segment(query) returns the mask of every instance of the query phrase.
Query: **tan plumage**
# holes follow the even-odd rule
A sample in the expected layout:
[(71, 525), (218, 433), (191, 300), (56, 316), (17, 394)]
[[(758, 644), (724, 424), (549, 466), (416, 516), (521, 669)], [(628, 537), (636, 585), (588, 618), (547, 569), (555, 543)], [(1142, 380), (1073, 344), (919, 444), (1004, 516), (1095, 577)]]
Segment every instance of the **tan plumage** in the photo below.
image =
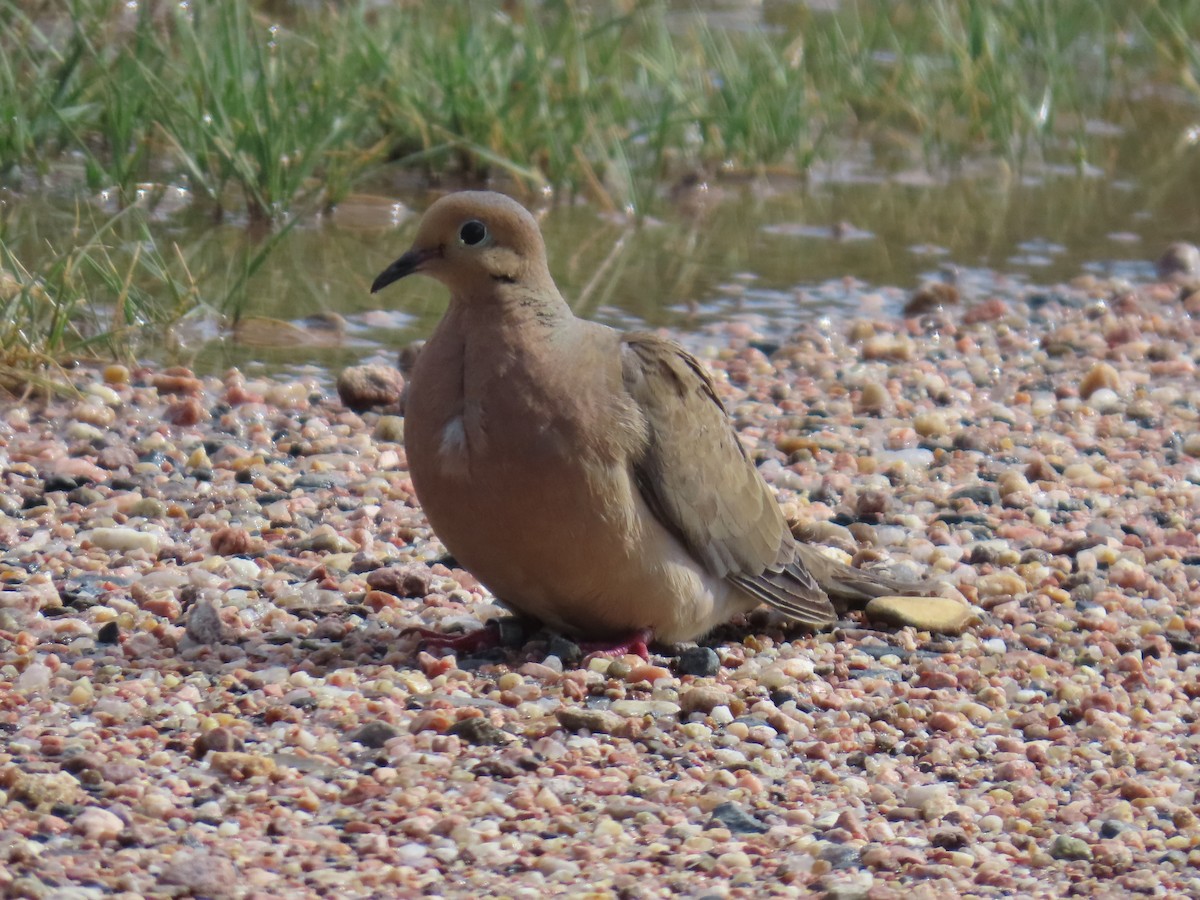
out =
[(704, 367), (681, 347), (650, 334), (622, 333), (575, 317), (552, 282), (538, 225), (523, 207), (501, 194), (463, 191), (440, 199), (425, 214), (412, 248), (376, 279), (373, 291), (416, 271), (436, 278), (450, 288), (450, 307), (416, 361), (406, 399), (405, 443), (413, 483), (434, 531), (454, 556), (507, 606), (568, 633), (590, 639), (617, 638), (646, 629), (667, 643), (696, 637), (762, 602), (811, 627), (825, 627), (836, 619), (835, 609), (811, 570), (848, 600), (895, 592), (896, 586), (827, 559), (793, 539), (771, 491), (743, 450)]

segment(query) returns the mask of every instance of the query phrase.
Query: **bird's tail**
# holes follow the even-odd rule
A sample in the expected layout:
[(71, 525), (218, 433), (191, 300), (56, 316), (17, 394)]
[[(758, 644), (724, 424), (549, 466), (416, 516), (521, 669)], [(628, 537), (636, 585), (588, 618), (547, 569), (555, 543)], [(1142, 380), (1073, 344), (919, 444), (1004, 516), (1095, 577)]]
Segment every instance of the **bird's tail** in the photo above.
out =
[(927, 580), (913, 581), (897, 579), (877, 571), (860, 569), (839, 562), (826, 555), (815, 545), (796, 542), (797, 559), (812, 575), (820, 587), (830, 597), (839, 613), (852, 609), (861, 609), (874, 597), (892, 595), (915, 595), (929, 593), (933, 585)]

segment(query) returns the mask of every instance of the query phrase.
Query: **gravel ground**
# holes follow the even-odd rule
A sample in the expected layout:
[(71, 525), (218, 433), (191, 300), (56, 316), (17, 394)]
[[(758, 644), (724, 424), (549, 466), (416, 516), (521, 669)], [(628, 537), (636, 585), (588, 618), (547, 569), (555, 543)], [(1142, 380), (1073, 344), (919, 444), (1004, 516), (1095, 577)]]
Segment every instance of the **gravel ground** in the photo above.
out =
[(396, 415), (348, 412), (328, 384), (197, 378), (184, 370), (75, 371), (82, 397), (3, 403), (0, 422), (0, 882), (7, 897), (539, 897), (925, 897), (1200, 896), (1200, 828), (1197, 823), (1200, 451), (1200, 294), (1184, 302), (1175, 286), (1084, 280), (1038, 291), (996, 281), (966, 302), (905, 319), (881, 314), (809, 326), (770, 344), (748, 320), (688, 338), (714, 369), (739, 428), (797, 524), (855, 559), (936, 576), (976, 607), (977, 621), (958, 637), (874, 626), (856, 613), (828, 634), (791, 633), (764, 613), (733, 623), (697, 647), (660, 648), (651, 658), (579, 663), (574, 644), (542, 633), (471, 660), (422, 651), (405, 627), (469, 628), (500, 612), (467, 573), (445, 565), (414, 501)]

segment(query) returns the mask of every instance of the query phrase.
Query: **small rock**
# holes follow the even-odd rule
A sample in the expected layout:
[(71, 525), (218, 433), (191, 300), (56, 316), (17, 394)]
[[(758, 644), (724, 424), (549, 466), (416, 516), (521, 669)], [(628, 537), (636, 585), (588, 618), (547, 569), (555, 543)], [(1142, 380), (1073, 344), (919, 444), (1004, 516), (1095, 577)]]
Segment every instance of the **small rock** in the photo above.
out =
[(582, 658), (582, 651), (579, 645), (573, 641), (558, 634), (553, 634), (548, 642), (547, 656), (555, 656), (567, 666), (572, 667), (579, 663)]
[(50, 475), (45, 480), (43, 487), (43, 493), (46, 494), (58, 492), (69, 492), (79, 487), (79, 483), (73, 478), (61, 475)]
[(104, 499), (104, 495), (99, 491), (89, 487), (81, 486), (69, 492), (67, 496), (68, 502), (72, 504), (85, 507), (100, 502)]
[(275, 773), (277, 767), (273, 759), (251, 753), (232, 751), (226, 752), (214, 751), (208, 755), (208, 762), (212, 769), (241, 780), (257, 776), (270, 776)]
[(1053, 858), (1063, 860), (1092, 860), (1093, 854), (1088, 843), (1080, 838), (1067, 835), (1058, 835), (1052, 843), (1049, 852)]
[(826, 885), (821, 900), (870, 900), (872, 884), (865, 881), (850, 880), (852, 881), (836, 881)]
[(923, 285), (915, 291), (906, 303), (903, 310), (905, 317), (918, 316), (947, 306), (956, 305), (960, 302), (959, 290), (953, 285), (943, 282), (933, 282)]
[(860, 521), (867, 522), (880, 523), (891, 502), (890, 492), (878, 490), (867, 490), (859, 494), (855, 501), (854, 514)]
[(19, 774), (8, 790), (9, 795), (33, 810), (47, 813), (53, 806), (76, 803), (81, 797), (80, 784), (75, 777), (65, 772), (51, 773)]
[(861, 347), (861, 355), (863, 360), (881, 360), (899, 362), (911, 360), (915, 352), (913, 342), (906, 337), (901, 337), (890, 335), (878, 335), (864, 341)]
[(981, 506), (999, 505), (1001, 498), (999, 491), (993, 484), (981, 483), (959, 489), (950, 495), (950, 500), (968, 499)]
[(183, 889), (192, 896), (202, 897), (231, 897), (239, 894), (238, 874), (232, 863), (227, 859), (205, 851), (183, 848), (174, 853), (164, 865), (157, 878), (159, 884)]
[(473, 717), (460, 720), (448, 729), (446, 733), (457, 736), (471, 744), (481, 746), (495, 746), (505, 744), (512, 740), (512, 736), (495, 725), (488, 719), (481, 717)]
[(856, 869), (861, 866), (861, 859), (859, 847), (841, 844), (828, 844), (821, 849), (819, 858), (827, 863), (835, 870), (847, 870)]
[(166, 517), (166, 505), (159, 500), (154, 498), (143, 498), (135, 503), (129, 508), (128, 515), (131, 517), (139, 517), (149, 519), (160, 519)]
[(382, 442), (402, 443), (404, 438), (404, 420), (401, 416), (386, 415), (379, 418), (374, 431), (374, 440)]
[(680, 711), (679, 705), (667, 700), (626, 700), (614, 701), (611, 708), (616, 713), (627, 718), (633, 718), (645, 716), (659, 717), (663, 716), (670, 717), (677, 716)]
[(241, 752), (244, 748), (244, 743), (226, 727), (219, 726), (200, 735), (193, 744), (193, 758), (202, 759), (210, 752)]
[(298, 550), (333, 554), (354, 553), (360, 548), (348, 539), (336, 533), (333, 529), (326, 526), (320, 526), (306, 538), (298, 542), (294, 547)]
[(350, 733), (349, 738), (365, 747), (376, 749), (384, 747), (388, 741), (400, 733), (397, 728), (385, 722), (379, 721), (373, 721), (364, 724)]
[(399, 403), (404, 388), (404, 379), (400, 372), (392, 367), (378, 364), (370, 364), (350, 367), (342, 371), (337, 380), (337, 391), (344, 405), (355, 411), (362, 411), (378, 407), (391, 407)]
[(157, 553), (159, 544), (158, 536), (151, 532), (129, 527), (101, 527), (83, 533), (80, 537), (89, 541), (100, 549), (122, 552), (142, 550), (148, 553)]
[(1135, 830), (1135, 826), (1117, 819), (1107, 819), (1102, 822), (1099, 832), (1101, 838), (1108, 839), (1114, 838), (1127, 831)]
[(185, 631), (187, 637), (196, 644), (205, 645), (214, 645), (222, 642), (224, 635), (224, 627), (221, 621), (218, 607), (215, 601), (209, 597), (200, 597), (192, 607), (188, 615)]
[(1119, 393), (1122, 387), (1120, 375), (1114, 367), (1107, 363), (1101, 362), (1093, 366), (1083, 377), (1079, 386), (1079, 395), (1081, 399), (1087, 400), (1098, 390), (1106, 388), (1115, 393)]
[(625, 721), (618, 715), (608, 710), (598, 710), (575, 707), (564, 707), (555, 711), (556, 718), (563, 727), (571, 731), (586, 730), (593, 733), (601, 733), (608, 734), (615, 733), (621, 729)]
[(848, 341), (855, 343), (859, 343), (873, 337), (876, 333), (875, 327), (870, 321), (863, 319), (856, 319), (851, 322), (846, 335)]
[(891, 395), (884, 386), (874, 381), (868, 381), (862, 385), (860, 396), (855, 406), (856, 412), (863, 414), (880, 414), (890, 409), (892, 401)]
[(94, 807), (86, 808), (77, 816), (72, 824), (72, 830), (86, 839), (99, 842), (113, 840), (124, 830), (125, 824), (120, 818), (110, 811)]
[(1089, 406), (1101, 413), (1110, 413), (1119, 411), (1122, 406), (1121, 398), (1114, 390), (1107, 388), (1099, 388), (1091, 393), (1087, 399)]
[(925, 411), (914, 416), (912, 423), (915, 431), (922, 437), (931, 438), (943, 437), (949, 433), (951, 429), (950, 424), (942, 413), (937, 411)]
[(392, 566), (376, 569), (368, 574), (366, 581), (369, 588), (406, 598), (417, 598), (424, 597), (431, 591), (432, 579), (428, 566), (419, 565), (404, 565), (402, 566)]
[(692, 675), (698, 677), (713, 677), (720, 671), (720, 659), (717, 653), (709, 647), (696, 646), (685, 649), (681, 654), (676, 667), (679, 675)]
[(125, 445), (117, 445), (103, 448), (98, 452), (96, 462), (101, 468), (112, 470), (124, 468), (132, 469), (138, 462), (137, 454), (132, 447)]
[(209, 418), (208, 413), (201, 404), (198, 398), (189, 396), (168, 404), (162, 415), (164, 420), (171, 424), (183, 427), (191, 427)]
[(761, 834), (768, 831), (769, 827), (751, 816), (737, 804), (732, 802), (726, 802), (715, 807), (712, 812), (713, 820), (724, 826), (736, 834)]
[(94, 425), (89, 425), (88, 422), (73, 422), (73, 424), (67, 427), (67, 437), (82, 443), (96, 444), (102, 441), (105, 433)]
[(623, 660), (619, 659), (613, 659), (608, 663), (607, 668), (603, 670), (606, 675), (611, 678), (624, 679), (629, 675), (632, 670), (631, 666)]
[(732, 695), (726, 691), (715, 687), (695, 686), (681, 693), (679, 702), (683, 713), (688, 714), (699, 712), (709, 714), (716, 708), (721, 706), (730, 707), (734, 701)]
[(327, 490), (344, 485), (345, 481), (344, 477), (334, 472), (309, 472), (298, 477), (291, 485), (291, 490)]
[(1163, 280), (1185, 280), (1200, 275), (1200, 248), (1187, 242), (1176, 242), (1169, 245), (1157, 262), (1156, 269), (1159, 278)]
[(404, 376), (408, 376), (412, 371), (426, 342), (423, 340), (415, 340), (406, 345), (399, 351), (397, 365), (399, 370)]
[(161, 394), (199, 395), (203, 389), (203, 383), (189, 370), (183, 367), (172, 367), (161, 373), (153, 375), (150, 379), (150, 384)]
[(974, 305), (963, 314), (963, 324), (970, 325), (995, 321), (1009, 314), (1009, 306), (1005, 301), (997, 297), (992, 297)]
[(957, 600), (939, 597), (884, 596), (875, 598), (869, 602), (866, 608), (867, 617), (872, 621), (901, 626), (911, 626), (919, 630), (952, 635), (960, 635), (976, 617), (972, 608)]
[(103, 369), (102, 378), (108, 384), (115, 384), (119, 385), (128, 384), (130, 380), (130, 371), (126, 366), (118, 364), (110, 364)]
[(235, 556), (248, 553), (251, 548), (253, 540), (250, 534), (243, 528), (232, 526), (225, 526), (220, 528), (211, 535), (210, 542), (213, 553), (218, 556)]

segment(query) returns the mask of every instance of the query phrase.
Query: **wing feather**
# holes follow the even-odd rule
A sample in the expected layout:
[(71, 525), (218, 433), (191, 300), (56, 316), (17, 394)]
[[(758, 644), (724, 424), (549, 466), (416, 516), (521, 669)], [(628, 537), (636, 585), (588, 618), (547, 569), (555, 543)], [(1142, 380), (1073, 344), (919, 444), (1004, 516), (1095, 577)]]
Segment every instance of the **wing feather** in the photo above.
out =
[(741, 589), (794, 619), (819, 628), (834, 622), (836, 615), (830, 600), (796, 554), (795, 544), (774, 496), (741, 445), (706, 369), (680, 346), (647, 333), (629, 333), (622, 339), (622, 371), (625, 387), (646, 419), (648, 435), (642, 454), (634, 461), (635, 482), (648, 506), (660, 520), (714, 576), (726, 578)]

